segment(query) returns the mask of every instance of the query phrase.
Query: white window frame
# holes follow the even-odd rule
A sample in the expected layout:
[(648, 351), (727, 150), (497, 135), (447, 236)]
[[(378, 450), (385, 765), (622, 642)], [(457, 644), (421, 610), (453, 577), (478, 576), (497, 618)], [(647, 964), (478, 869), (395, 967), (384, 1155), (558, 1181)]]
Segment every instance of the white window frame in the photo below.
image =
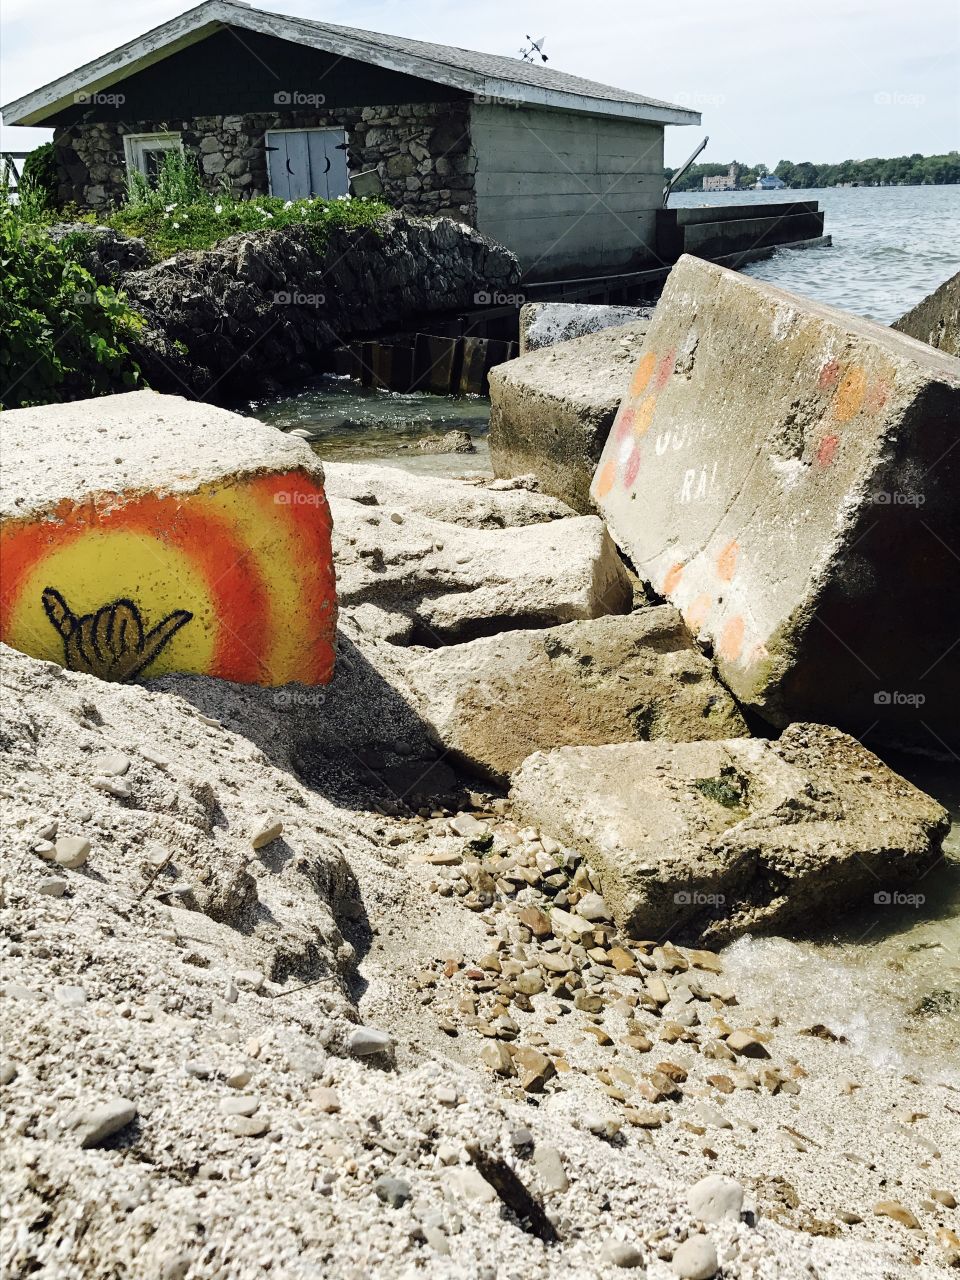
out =
[(148, 153), (175, 150), (183, 151), (182, 136), (179, 132), (153, 132), (155, 133), (126, 134), (123, 139), (126, 165), (128, 173), (138, 172), (147, 177), (148, 173), (146, 157)]

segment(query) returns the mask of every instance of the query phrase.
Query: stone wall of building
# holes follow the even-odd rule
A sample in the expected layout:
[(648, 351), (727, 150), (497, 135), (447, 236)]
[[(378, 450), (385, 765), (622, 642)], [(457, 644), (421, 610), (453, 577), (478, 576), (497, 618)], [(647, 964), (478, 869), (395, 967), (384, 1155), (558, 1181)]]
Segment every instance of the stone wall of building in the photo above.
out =
[(102, 211), (123, 199), (127, 181), (123, 136), (153, 132), (180, 132), (185, 150), (196, 157), (204, 180), (212, 191), (224, 187), (239, 198), (268, 194), (266, 130), (287, 128), (342, 127), (346, 132), (349, 174), (376, 169), (384, 185), (384, 198), (395, 208), (418, 215), (444, 214), (475, 225), (476, 206), (474, 183), (476, 164), (470, 145), (469, 104), (451, 102), (358, 107), (329, 110), (296, 110), (256, 114), (197, 117), (187, 121), (149, 122), (100, 122), (71, 126), (55, 135), (60, 181), (59, 200)]

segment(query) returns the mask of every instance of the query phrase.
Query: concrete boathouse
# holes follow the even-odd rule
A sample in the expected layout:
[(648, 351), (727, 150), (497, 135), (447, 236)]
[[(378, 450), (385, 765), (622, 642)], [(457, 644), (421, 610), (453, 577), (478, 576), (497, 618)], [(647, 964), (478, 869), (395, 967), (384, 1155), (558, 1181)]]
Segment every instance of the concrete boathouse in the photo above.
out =
[(3, 108), (4, 124), (53, 127), (62, 201), (100, 210), (122, 199), (132, 169), (150, 175), (164, 149), (179, 148), (196, 156), (210, 188), (226, 185), (237, 195), (336, 196), (347, 193), (358, 174), (378, 174), (386, 201), (410, 213), (460, 218), (518, 253), (527, 280), (613, 274), (656, 266), (657, 211), (662, 205), (664, 127), (699, 123), (699, 113), (528, 62), (262, 11), (235, 0), (209, 0)]

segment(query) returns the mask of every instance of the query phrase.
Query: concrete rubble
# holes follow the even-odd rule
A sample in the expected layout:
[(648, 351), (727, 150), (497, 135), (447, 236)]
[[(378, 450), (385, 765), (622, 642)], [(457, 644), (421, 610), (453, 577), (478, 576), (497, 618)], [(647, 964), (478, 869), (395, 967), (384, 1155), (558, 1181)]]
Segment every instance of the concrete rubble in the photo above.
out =
[(595, 509), (589, 494), (590, 484), (650, 322), (644, 319), (534, 351), (492, 369), (489, 376), (491, 406), (490, 429), (490, 456), (495, 475), (503, 478), (533, 474), (543, 492), (552, 494), (582, 514)]
[(520, 312), (519, 325), (519, 345), (521, 354), (549, 347), (612, 327), (618, 327), (637, 322), (648, 322), (654, 313), (652, 308), (630, 306), (551, 302), (525, 303)]
[(581, 852), (598, 875), (602, 893), (619, 925), (638, 937), (691, 936), (716, 944), (748, 931), (784, 931), (826, 915), (836, 916), (868, 895), (891, 892), (920, 881), (938, 859), (949, 822), (947, 812), (849, 736), (825, 726), (794, 724), (775, 742), (755, 738), (673, 744), (663, 742), (567, 748), (529, 756), (512, 779), (511, 800), (519, 817)]
[(960, 452), (955, 449), (960, 411), (960, 361), (896, 332), (691, 257), (683, 257), (670, 274), (591, 489), (610, 530), (642, 579), (678, 607), (702, 643), (714, 651), (721, 677), (740, 703), (780, 728), (796, 719), (816, 720), (939, 752), (959, 739), (960, 689), (949, 654), (956, 644), (960, 593)]
[(954, 356), (960, 357), (960, 272), (958, 272), (896, 321), (892, 327), (897, 330)]

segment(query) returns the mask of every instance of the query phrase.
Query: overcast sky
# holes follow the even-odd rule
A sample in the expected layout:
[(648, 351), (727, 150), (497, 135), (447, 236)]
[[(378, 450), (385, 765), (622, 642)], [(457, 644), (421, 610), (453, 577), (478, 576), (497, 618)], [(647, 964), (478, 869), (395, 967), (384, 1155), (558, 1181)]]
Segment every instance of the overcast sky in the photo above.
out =
[[(774, 163), (781, 159), (821, 161), (946, 151), (960, 147), (960, 3), (956, 0), (754, 0), (686, 0), (655, 4), (645, 0), (554, 0), (525, 4), (506, 0), (362, 0), (261, 0), (259, 7), (512, 56), (529, 36), (545, 36), (551, 67), (701, 110), (703, 127), (667, 128), (667, 164), (679, 164), (707, 132), (711, 139), (703, 159)], [(0, 101), (11, 101), (192, 6), (172, 0), (4, 0)], [(23, 151), (52, 135), (47, 131), (4, 128), (2, 144)]]

